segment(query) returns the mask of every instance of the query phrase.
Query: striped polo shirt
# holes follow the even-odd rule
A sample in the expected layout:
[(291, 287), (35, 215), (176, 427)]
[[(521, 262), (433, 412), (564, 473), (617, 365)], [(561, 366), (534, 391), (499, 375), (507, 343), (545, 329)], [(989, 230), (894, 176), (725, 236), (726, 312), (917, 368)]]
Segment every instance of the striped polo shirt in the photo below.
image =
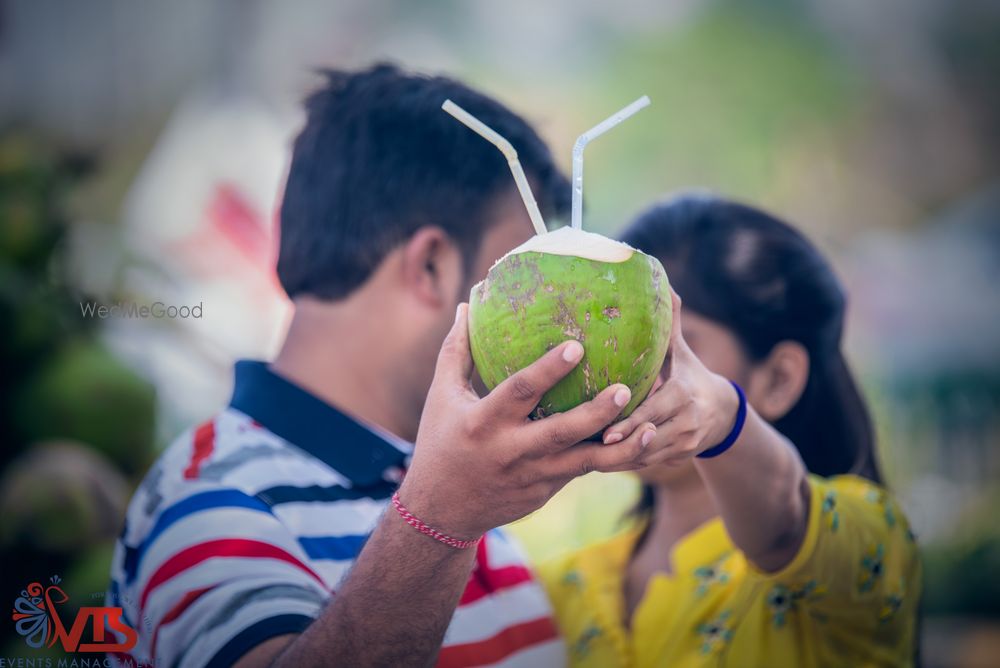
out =
[[(162, 454), (133, 497), (114, 556), (107, 605), (123, 607), (127, 623), (138, 631), (139, 641), (129, 656), (114, 657), (122, 664), (145, 664), (157, 667), (228, 666), (267, 638), (302, 631), (320, 615), (380, 518), (402, 476), (412, 445), (353, 419), (270, 370), (264, 362), (241, 361), (236, 366), (234, 394), (229, 406), (214, 418), (182, 436)], [(438, 666), (498, 666), (551, 667), (565, 664), (564, 648), (553, 621), (550, 605), (515, 545), (501, 530), (491, 530), (478, 546), (476, 562), (439, 654)]]

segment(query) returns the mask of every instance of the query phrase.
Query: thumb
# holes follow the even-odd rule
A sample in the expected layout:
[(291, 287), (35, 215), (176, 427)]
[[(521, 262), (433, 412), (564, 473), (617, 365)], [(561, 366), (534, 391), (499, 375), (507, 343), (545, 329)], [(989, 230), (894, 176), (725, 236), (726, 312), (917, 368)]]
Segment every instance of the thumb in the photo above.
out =
[(468, 303), (460, 303), (457, 308), (455, 322), (444, 340), (439, 353), (435, 370), (434, 383), (444, 383), (451, 386), (468, 387), (473, 365), (469, 341), (468, 326)]

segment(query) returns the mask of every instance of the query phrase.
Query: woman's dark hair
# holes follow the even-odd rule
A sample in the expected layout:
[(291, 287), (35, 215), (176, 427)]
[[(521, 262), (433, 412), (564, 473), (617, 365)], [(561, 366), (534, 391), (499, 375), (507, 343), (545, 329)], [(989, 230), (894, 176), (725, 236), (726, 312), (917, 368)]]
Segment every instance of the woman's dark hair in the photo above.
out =
[(707, 195), (684, 195), (649, 209), (623, 232), (621, 240), (661, 260), (673, 287), (684, 302), (682, 306), (730, 329), (753, 360), (763, 360), (779, 342), (790, 340), (802, 344), (809, 353), (810, 366), (807, 384), (797, 404), (773, 425), (797, 447), (808, 470), (822, 476), (853, 473), (878, 483), (882, 482), (876, 459), (872, 424), (864, 402), (840, 349), (847, 295), (828, 263), (815, 247), (793, 227), (755, 208)]

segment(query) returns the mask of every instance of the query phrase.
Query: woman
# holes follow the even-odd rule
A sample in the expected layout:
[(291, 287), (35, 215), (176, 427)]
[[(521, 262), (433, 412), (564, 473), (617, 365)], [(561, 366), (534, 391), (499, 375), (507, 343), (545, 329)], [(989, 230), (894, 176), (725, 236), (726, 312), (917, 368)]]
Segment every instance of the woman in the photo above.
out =
[(710, 197), (688, 196), (652, 208), (623, 233), (623, 240), (661, 260), (684, 307), (677, 302), (671, 345), (658, 387), (630, 417), (606, 429), (603, 441), (612, 445), (637, 429), (657, 429), (655, 438), (669, 447), (650, 459), (640, 475), (645, 487), (633, 527), (607, 541), (543, 566), (541, 570), (569, 646), (571, 663), (578, 666), (894, 666), (914, 664), (916, 613), (920, 590), (920, 566), (913, 537), (900, 510), (883, 487), (875, 457), (872, 429), (865, 407), (840, 350), (846, 298), (828, 263), (804, 237), (787, 225), (756, 209)]

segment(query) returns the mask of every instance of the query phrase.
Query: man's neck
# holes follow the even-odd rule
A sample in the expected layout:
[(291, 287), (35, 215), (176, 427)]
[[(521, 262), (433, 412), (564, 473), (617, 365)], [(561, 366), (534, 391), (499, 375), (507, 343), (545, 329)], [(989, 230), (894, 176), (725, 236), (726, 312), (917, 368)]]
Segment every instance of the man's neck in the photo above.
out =
[(370, 313), (364, 313), (363, 305), (350, 300), (333, 305), (308, 301), (296, 304), (296, 311), (281, 349), (271, 366), (272, 370), (353, 417), (377, 426), (407, 440), (415, 439), (415, 429), (405, 412), (406, 405), (394, 391), (393, 376), (394, 360), (386, 353), (393, 348), (384, 340), (389, 327), (375, 325)]

